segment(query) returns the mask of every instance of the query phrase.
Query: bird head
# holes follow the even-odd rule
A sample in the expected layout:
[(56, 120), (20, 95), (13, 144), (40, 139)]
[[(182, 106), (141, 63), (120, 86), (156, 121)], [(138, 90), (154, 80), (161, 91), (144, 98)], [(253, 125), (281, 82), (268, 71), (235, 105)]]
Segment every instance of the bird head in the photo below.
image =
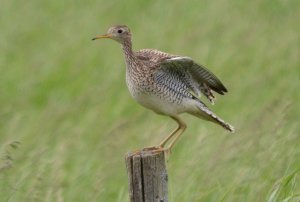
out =
[(132, 39), (131, 38), (131, 34), (129, 28), (125, 25), (115, 25), (117, 26), (113, 26), (108, 29), (107, 33), (103, 35), (99, 35), (93, 38), (92, 40), (100, 39), (105, 38), (113, 39), (114, 40), (122, 44), (124, 41)]

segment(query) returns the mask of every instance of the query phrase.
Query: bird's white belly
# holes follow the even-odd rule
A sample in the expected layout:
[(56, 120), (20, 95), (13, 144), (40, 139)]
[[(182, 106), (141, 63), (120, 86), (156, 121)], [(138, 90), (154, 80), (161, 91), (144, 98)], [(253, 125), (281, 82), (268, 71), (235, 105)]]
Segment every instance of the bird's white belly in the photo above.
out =
[(158, 96), (153, 94), (145, 94), (141, 93), (143, 94), (137, 94), (134, 96), (133, 97), (138, 103), (147, 108), (150, 109), (159, 114), (171, 115), (175, 115), (184, 112), (185, 110), (184, 106), (178, 104), (176, 103), (166, 101), (168, 100), (162, 99)]
[(150, 109), (159, 114), (171, 115), (175, 115), (186, 111), (186, 107), (184, 105), (176, 103), (164, 98), (158, 94), (153, 92), (149, 92), (144, 86), (147, 86), (147, 84), (143, 85), (141, 80), (139, 83), (138, 83), (134, 81), (128, 77), (128, 74), (126, 74), (126, 81), (128, 89), (132, 97), (140, 104), (146, 108)]

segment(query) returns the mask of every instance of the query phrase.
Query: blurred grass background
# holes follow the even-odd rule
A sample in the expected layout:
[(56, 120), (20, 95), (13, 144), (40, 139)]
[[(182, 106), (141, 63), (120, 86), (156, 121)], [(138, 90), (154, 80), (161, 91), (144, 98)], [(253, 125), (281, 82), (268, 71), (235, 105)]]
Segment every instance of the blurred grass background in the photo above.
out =
[(118, 44), (109, 40), (89, 41), (94, 35), (105, 33), (108, 27), (115, 24), (127, 24), (133, 33), (134, 49), (154, 48), (173, 53), (190, 56), (213, 71), (225, 84), (229, 90), (228, 96), (218, 96), (217, 104), (211, 107), (216, 113), (236, 127), (236, 135), (230, 136), (220, 127), (193, 117), (182, 115), (188, 124), (187, 130), (175, 148), (168, 162), (170, 201), (300, 201), (299, 171), (300, 167), (299, 107), (300, 25), (300, 2), (296, 0), (267, 0), (239, 1), (227, 0), (155, 1), (57, 1), (43, 1), (33, 0), (25, 2), (2, 0), (0, 10), (0, 45), (1, 49), (0, 64), (0, 201), (113, 201), (124, 202), (128, 201), (124, 154), (131, 150), (156, 144), (175, 127), (175, 123), (170, 119), (155, 114), (139, 106), (131, 99), (125, 84), (125, 67), (122, 53)]

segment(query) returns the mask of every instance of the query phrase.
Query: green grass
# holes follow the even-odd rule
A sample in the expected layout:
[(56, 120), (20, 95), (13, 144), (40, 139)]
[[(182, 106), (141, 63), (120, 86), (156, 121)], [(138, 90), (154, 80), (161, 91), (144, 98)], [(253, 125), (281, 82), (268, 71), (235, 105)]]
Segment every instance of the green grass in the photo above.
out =
[(0, 201), (18, 202), (22, 201), (111, 201), (124, 202), (128, 201), (124, 154), (130, 150), (156, 144), (176, 126), (171, 119), (155, 114), (139, 106), (130, 97), (125, 84), (124, 60), (118, 44), (109, 40), (89, 41), (96, 34), (104, 33), (111, 24), (128, 24), (132, 30), (135, 49), (154, 48), (173, 53), (191, 56), (217, 74), (229, 89), (227, 96), (219, 96), (216, 105), (211, 107), (216, 113), (236, 127), (236, 133), (231, 136), (220, 127), (187, 115), (182, 116), (188, 124), (188, 128), (174, 150), (168, 162), (170, 201), (240, 201), (295, 202), (300, 200), (300, 129), (299, 124), (300, 104), (299, 82), (300, 70), (300, 3), (296, 0), (234, 1), (230, 0), (176, 1), (36, 1), (22, 2), (3, 0), (0, 9), (0, 45), (1, 49), (0, 66)]

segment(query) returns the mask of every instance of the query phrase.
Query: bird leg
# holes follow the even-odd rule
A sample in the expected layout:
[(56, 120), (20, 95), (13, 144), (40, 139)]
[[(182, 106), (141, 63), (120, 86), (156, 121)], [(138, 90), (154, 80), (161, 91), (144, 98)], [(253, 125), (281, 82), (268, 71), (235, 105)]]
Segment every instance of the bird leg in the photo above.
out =
[(167, 137), (163, 139), (159, 145), (159, 147), (164, 147), (165, 144), (177, 133), (180, 128), (180, 126), (179, 124), (175, 130), (171, 132), (171, 134), (167, 136)]
[[(154, 146), (143, 148), (144, 151), (152, 150), (156, 150), (163, 149), (166, 143), (180, 130), (180, 126), (179, 123), (176, 129), (170, 133), (167, 137), (162, 140), (158, 146)], [(178, 123), (177, 120), (175, 121)], [(173, 118), (175, 120), (172, 116), (171, 118)]]
[(164, 149), (167, 153), (171, 153), (171, 150), (174, 145), (186, 128), (186, 124), (183, 121), (177, 117), (174, 117), (172, 116), (170, 117), (178, 123), (178, 127), (168, 136), (159, 144), (159, 147), (164, 147), (167, 142), (173, 137), (175, 137), (174, 138), (168, 146)]
[[(147, 147), (142, 149), (143, 151), (147, 151), (154, 150), (152, 151), (159, 150), (163, 150), (167, 153), (171, 153), (171, 150), (174, 145), (186, 128), (186, 124), (180, 119), (178, 117), (172, 116), (171, 117), (172, 119), (176, 121), (178, 125), (176, 129), (169, 134), (166, 138), (164, 138), (158, 146)], [(173, 139), (169, 145), (166, 148), (164, 147), (169, 140), (172, 139), (173, 137)]]
[[(179, 127), (178, 128), (178, 129), (174, 135), (173, 133), (174, 137), (173, 140), (171, 142), (167, 147), (165, 150), (166, 152), (171, 153), (171, 150), (172, 148), (175, 144), (179, 138), (185, 130), (187, 126), (186, 125), (182, 120), (177, 117), (170, 117), (173, 119), (177, 122)], [(175, 135), (176, 133), (176, 137)]]

